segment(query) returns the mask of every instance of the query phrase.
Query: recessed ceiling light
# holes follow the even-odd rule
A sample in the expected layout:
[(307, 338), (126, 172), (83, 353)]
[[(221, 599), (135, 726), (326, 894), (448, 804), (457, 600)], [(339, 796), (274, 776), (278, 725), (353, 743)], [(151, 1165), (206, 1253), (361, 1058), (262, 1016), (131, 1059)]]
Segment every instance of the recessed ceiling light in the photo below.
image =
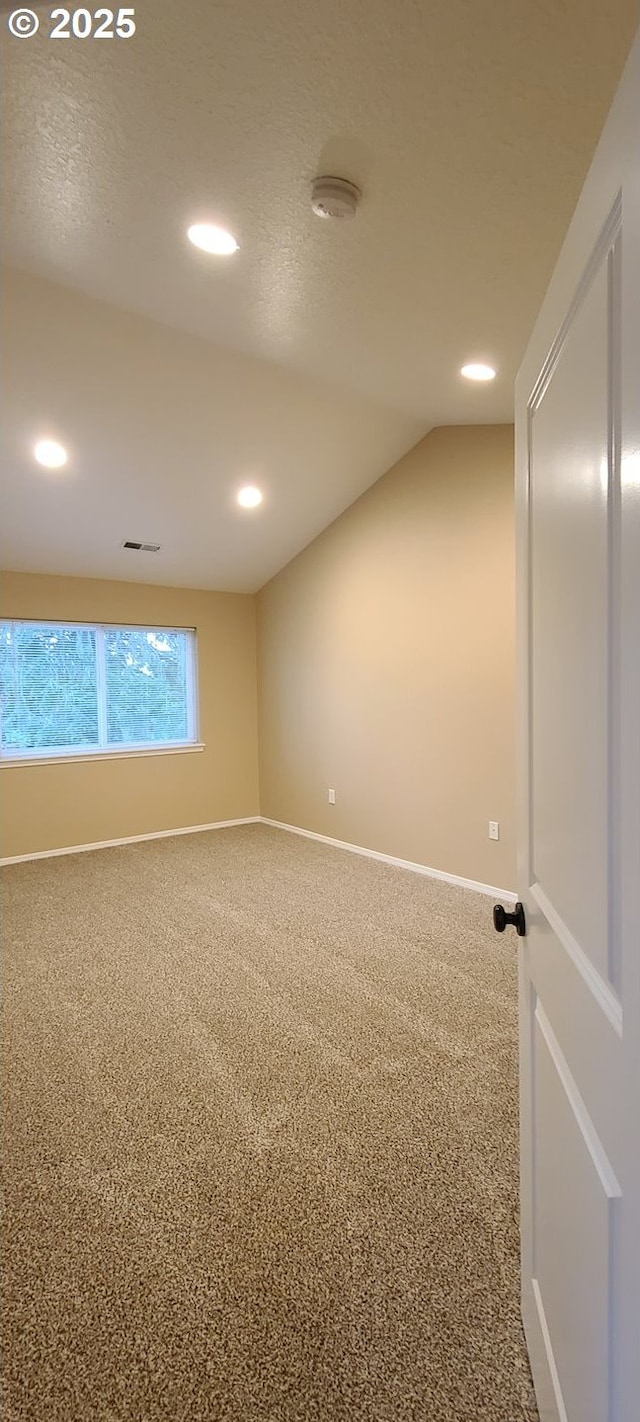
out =
[(238, 244), (233, 236), (223, 228), (207, 223), (195, 223), (188, 228), (187, 235), (192, 244), (204, 251), (211, 254), (222, 255), (230, 255), (238, 250)]
[(262, 502), (263, 496), (260, 490), (253, 486), (247, 486), (239, 491), (237, 498), (238, 503), (245, 508), (255, 508)]
[(46, 468), (59, 468), (66, 464), (68, 457), (67, 453), (63, 446), (56, 441), (49, 439), (43, 439), (37, 443), (34, 449), (34, 454), (37, 461)]
[(492, 367), (486, 364), (480, 363), (469, 363), (462, 367), (460, 372), (463, 377), (473, 381), (485, 382), (493, 380), (496, 375), (496, 370)]

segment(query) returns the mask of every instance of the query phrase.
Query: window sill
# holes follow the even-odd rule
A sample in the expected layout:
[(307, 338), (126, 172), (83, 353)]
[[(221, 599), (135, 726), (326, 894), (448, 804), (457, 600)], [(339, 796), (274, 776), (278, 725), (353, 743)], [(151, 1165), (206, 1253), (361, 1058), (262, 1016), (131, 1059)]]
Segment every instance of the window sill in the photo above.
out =
[(91, 761), (110, 761), (116, 759), (151, 756), (180, 754), (204, 751), (205, 743), (189, 743), (181, 745), (139, 747), (82, 752), (34, 756), (12, 757), (0, 757), (0, 767), (19, 767)]

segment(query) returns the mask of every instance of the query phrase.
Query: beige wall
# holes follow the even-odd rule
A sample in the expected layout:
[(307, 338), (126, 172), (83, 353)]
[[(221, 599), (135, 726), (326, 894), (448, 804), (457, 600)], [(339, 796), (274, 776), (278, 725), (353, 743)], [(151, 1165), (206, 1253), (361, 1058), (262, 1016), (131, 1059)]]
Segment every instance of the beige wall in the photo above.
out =
[(10, 573), (3, 575), (0, 613), (2, 617), (81, 620), (193, 627), (197, 628), (200, 738), (206, 745), (204, 752), (1, 768), (0, 780), (2, 834), (0, 856), (10, 856), (258, 814), (255, 624), (255, 598), (248, 596), (116, 582)]
[[(1, 857), (259, 814), (506, 889), (515, 887), (514, 770), (513, 446), (511, 426), (435, 429), (258, 594), (258, 674), (256, 687), (255, 597), (115, 582), (9, 573), (3, 576), (0, 616), (195, 626), (198, 632), (200, 732), (205, 752), (1, 768)], [(258, 793), (256, 688), (260, 715), (260, 800)], [(488, 841), (488, 819), (500, 820), (501, 840)], [(327, 804), (328, 786), (336, 788), (337, 805)]]
[[(258, 594), (258, 638), (261, 810), (268, 817), (503, 888), (515, 887), (514, 810), (514, 682), (513, 432), (511, 425), (435, 429)], [(500, 820), (501, 841), (488, 840), (488, 819)], [(326, 802), (329, 786), (337, 790), (335, 807)]]

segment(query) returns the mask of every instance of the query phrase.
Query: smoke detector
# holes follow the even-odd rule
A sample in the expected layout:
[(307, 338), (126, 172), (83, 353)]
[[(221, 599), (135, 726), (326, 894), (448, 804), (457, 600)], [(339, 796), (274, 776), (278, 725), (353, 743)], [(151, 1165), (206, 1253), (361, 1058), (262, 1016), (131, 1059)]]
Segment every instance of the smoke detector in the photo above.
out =
[(342, 220), (351, 219), (355, 215), (361, 194), (356, 185), (347, 180), (335, 177), (326, 176), (316, 178), (312, 186), (312, 209), (317, 216), (324, 219)]

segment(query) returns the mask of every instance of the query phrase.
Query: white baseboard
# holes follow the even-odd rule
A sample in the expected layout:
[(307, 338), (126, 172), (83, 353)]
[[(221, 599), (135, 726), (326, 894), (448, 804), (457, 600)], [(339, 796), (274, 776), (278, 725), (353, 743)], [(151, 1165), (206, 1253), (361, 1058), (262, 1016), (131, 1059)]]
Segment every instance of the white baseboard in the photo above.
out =
[(394, 866), (443, 881), (450, 884), (511, 902), (516, 902), (517, 895), (513, 892), (442, 871), (425, 865), (409, 861), (269, 818), (259, 815), (159, 831), (86, 844), (64, 847), (4, 858), (0, 859), (0, 867), (24, 862), (93, 851), (156, 839), (203, 832), (247, 824), (260, 823)]
[(449, 884), (515, 903), (517, 899), (516, 893), (432, 868), (428, 866), (399, 858), (377, 851), (359, 846), (295, 826), (262, 816), (259, 818), (263, 824), (318, 841), (343, 850), (380, 861), (384, 863), (443, 881)]
[(59, 848), (0, 859), (0, 867), (23, 862), (98, 850), (167, 837), (198, 833), (241, 825), (260, 822), (260, 815), (223, 821), (165, 830), (98, 842)]

